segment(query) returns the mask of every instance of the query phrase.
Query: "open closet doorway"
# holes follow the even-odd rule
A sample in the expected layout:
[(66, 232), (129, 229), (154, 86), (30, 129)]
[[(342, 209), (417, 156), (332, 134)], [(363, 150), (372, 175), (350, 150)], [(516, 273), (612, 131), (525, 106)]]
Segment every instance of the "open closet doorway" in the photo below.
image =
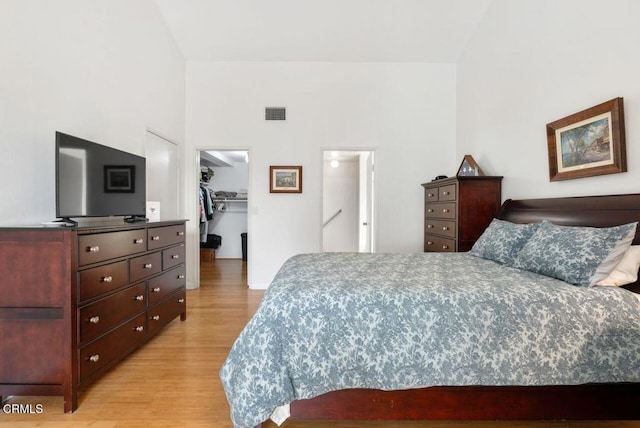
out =
[(371, 150), (324, 150), (322, 155), (323, 161), (323, 201), (322, 248), (323, 252), (375, 252), (374, 186), (375, 164), (374, 158), (375, 153)]
[(222, 281), (230, 281), (247, 286), (248, 239), (249, 163), (249, 150), (240, 150), (202, 149), (198, 151), (200, 174), (200, 284), (218, 284)]

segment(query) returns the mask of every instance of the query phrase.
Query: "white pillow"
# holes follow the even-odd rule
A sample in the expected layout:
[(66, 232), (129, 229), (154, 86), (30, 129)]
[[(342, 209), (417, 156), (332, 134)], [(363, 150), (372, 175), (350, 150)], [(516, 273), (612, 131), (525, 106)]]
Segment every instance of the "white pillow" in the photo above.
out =
[(597, 268), (590, 280), (590, 286), (595, 286), (602, 280), (606, 279), (614, 270), (620, 262), (627, 251), (629, 249), (636, 234), (636, 228), (633, 228), (624, 238), (619, 241)]
[(627, 250), (619, 263), (611, 274), (606, 278), (599, 281), (596, 285), (609, 286), (620, 286), (632, 283), (637, 280), (638, 271), (640, 268), (640, 245), (633, 245)]

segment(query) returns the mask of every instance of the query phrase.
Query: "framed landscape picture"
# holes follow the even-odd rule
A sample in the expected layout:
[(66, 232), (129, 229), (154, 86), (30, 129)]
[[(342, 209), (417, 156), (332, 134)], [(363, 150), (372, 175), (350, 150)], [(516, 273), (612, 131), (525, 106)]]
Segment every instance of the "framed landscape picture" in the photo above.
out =
[(625, 172), (627, 171), (623, 102), (623, 98), (619, 97), (550, 123), (546, 124), (550, 181), (554, 181)]
[(270, 166), (270, 193), (302, 193), (302, 166)]

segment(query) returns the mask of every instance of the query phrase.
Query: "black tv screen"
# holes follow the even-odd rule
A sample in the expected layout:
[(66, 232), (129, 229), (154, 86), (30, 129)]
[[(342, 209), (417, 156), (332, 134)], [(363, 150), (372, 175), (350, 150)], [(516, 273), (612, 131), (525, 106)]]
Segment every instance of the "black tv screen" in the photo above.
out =
[(146, 212), (146, 165), (145, 158), (93, 142), (56, 131), (56, 215), (60, 218), (122, 216), (137, 216), (144, 217)]

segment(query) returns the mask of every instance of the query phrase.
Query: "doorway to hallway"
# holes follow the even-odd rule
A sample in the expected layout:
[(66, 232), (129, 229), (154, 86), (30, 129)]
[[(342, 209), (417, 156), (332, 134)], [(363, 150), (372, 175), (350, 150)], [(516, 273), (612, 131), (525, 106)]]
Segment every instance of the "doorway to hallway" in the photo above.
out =
[(322, 236), (322, 252), (375, 252), (375, 220), (374, 215), (375, 153), (371, 150), (323, 150), (323, 188), (322, 201), (323, 213)]

